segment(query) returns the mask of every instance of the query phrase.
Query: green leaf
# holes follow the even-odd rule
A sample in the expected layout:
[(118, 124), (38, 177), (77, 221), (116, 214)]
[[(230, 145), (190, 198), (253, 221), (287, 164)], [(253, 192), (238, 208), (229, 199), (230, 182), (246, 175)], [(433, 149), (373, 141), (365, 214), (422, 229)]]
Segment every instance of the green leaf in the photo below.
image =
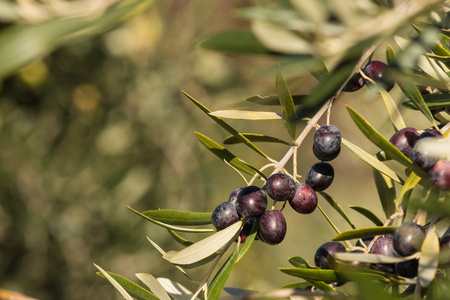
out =
[[(246, 138), (253, 142), (260, 142), (279, 143), (291, 146), (291, 144), (285, 141), (278, 138), (261, 134), (247, 133), (242, 133)], [(243, 142), (237, 139), (237, 138), (233, 136), (228, 136), (230, 137), (225, 138), (223, 142), (225, 144), (234, 144), (241, 143)]]
[[(158, 298), (153, 294), (152, 293), (133, 282), (122, 276), (111, 272), (105, 272), (119, 284), (129, 293), (135, 298), (142, 300), (158, 300)], [(105, 279), (107, 278), (101, 272), (97, 272), (97, 275)]]
[[(190, 300), (192, 297), (192, 292), (190, 291), (185, 287), (177, 282), (171, 280), (166, 278), (157, 278), (158, 281), (172, 298), (174, 298), (174, 300)], [(195, 298), (195, 300), (197, 300), (200, 298)]]
[(273, 54), (274, 52), (270, 50), (261, 43), (255, 36), (252, 32), (248, 31), (232, 31), (228, 32), (215, 33), (208, 36), (199, 41), (198, 46), (211, 50), (229, 53), (242, 54)]
[(186, 92), (182, 91), (183, 94), (192, 102), (199, 108), (219, 125), (227, 131), (238, 139), (242, 141), (245, 145), (249, 147), (256, 152), (262, 156), (266, 158), (268, 158), (268, 156), (263, 152), (244, 136), (220, 118), (215, 116), (210, 115), (211, 111), (208, 108), (188, 94)]
[(236, 262), (238, 256), (239, 250), (237, 246), (236, 248), (215, 276), (208, 288), (207, 299), (212, 300), (216, 300), (219, 296), (223, 288), (225, 283), (229, 276)]
[(253, 222), (251, 230), (249, 234), (246, 238), (242, 248), (239, 252), (239, 254), (236, 262), (239, 262), (249, 250), (253, 243), (257, 235), (259, 227), (259, 219), (255, 219)]
[(343, 138), (342, 139), (342, 144), (345, 146), (362, 160), (371, 166), (375, 169), (381, 172), (392, 179), (393, 180), (399, 183), (401, 183), (401, 182), (397, 174), (383, 163), (379, 161), (379, 160), (362, 149), (349, 141)]
[(365, 253), (347, 253), (341, 252), (343, 253), (334, 253), (333, 255), (335, 259), (350, 262), (356, 261), (376, 264), (380, 263), (387, 264), (392, 264), (409, 260), (414, 259), (415, 255), (404, 257), (397, 257), (377, 254)]
[(182, 245), (186, 247), (187, 247), (193, 244), (194, 243), (183, 238), (175, 232), (172, 230), (168, 229), (169, 234), (171, 235), (173, 239)]
[(411, 173), (407, 180), (403, 186), (396, 200), (395, 199), (395, 204), (399, 209), (401, 205), (402, 206), (405, 213), (408, 205), (409, 199), (413, 189), (414, 189), (419, 182), (420, 182), (421, 178), (414, 173)]
[[(194, 262), (187, 264), (182, 264), (183, 269), (180, 265), (174, 264), (173, 265), (178, 268), (181, 268), (180, 271), (185, 275), (186, 275), (184, 269), (193, 269), (208, 264), (217, 258), (218, 255), (220, 255), (220, 251), (218, 251), (204, 258)], [(164, 259), (170, 262), (170, 260), (180, 251), (172, 251), (174, 250), (166, 252), (163, 256), (163, 260)]]
[(330, 269), (331, 270), (321, 269), (308, 269), (296, 267), (292, 268), (279, 268), (280, 271), (284, 273), (289, 275), (299, 277), (308, 280), (313, 280), (330, 282), (334, 282), (338, 280), (338, 278), (335, 271)]
[(242, 224), (242, 221), (238, 221), (232, 225), (190, 246), (176, 253), (169, 261), (174, 264), (181, 265), (185, 265), (194, 263), (210, 256), (223, 247), (233, 239), (234, 239), (241, 228)]
[[(278, 95), (274, 94), (269, 94), (271, 95), (263, 96), (257, 95), (251, 96), (245, 99), (245, 101), (261, 105), (280, 106), (280, 101)], [(294, 103), (294, 105), (298, 105), (302, 104), (307, 96), (308, 95), (291, 95)]]
[[(422, 95), (425, 102), (429, 109), (431, 109), (431, 110), (444, 108), (448, 106), (450, 106), (450, 94), (446, 93), (441, 93), (437, 94), (428, 94)], [(408, 108), (414, 109), (417, 110), (417, 108), (415, 104), (411, 101), (407, 101), (402, 103), (402, 105)]]
[(395, 211), (395, 205), (396, 193), (394, 183), (392, 178), (385, 175), (377, 170), (373, 169), (373, 175), (378, 194), (380, 199), (381, 203), (385, 216), (385, 218), (389, 218)]
[(317, 267), (313, 266), (305, 259), (301, 257), (297, 256), (296, 256), (288, 259), (289, 263), (293, 265), (294, 267), (307, 268), (317, 269)]
[(143, 283), (148, 287), (150, 288), (154, 295), (158, 297), (158, 299), (163, 300), (171, 300), (171, 299), (165, 290), (157, 280), (155, 277), (150, 274), (146, 273), (135, 273), (136, 277)]
[(406, 126), (398, 108), (396, 104), (388, 92), (384, 89), (380, 88), (379, 91), (383, 99), (392, 123), (394, 127), (395, 131), (397, 131), (406, 127)]
[(232, 166), (241, 171), (251, 175), (259, 174), (261, 177), (266, 178), (266, 176), (257, 169), (241, 160), (232, 153), (225, 148), (206, 136), (196, 131), (195, 134), (199, 140), (205, 147), (222, 160), (226, 161)]
[(137, 211), (128, 206), (129, 209), (147, 220), (159, 226), (169, 229), (177, 231), (185, 232), (200, 233), (204, 233), (213, 232), (216, 230), (212, 229), (199, 229), (191, 228), (179, 227), (164, 223), (153, 219), (148, 216), (144, 215), (144, 214)]
[(395, 231), (397, 227), (395, 226), (387, 226), (383, 227), (381, 226), (379, 227), (373, 227), (356, 229), (345, 231), (339, 234), (332, 239), (334, 241), (342, 241), (354, 239), (364, 238), (379, 235), (393, 234)]
[(356, 227), (354, 225), (348, 216), (342, 208), (331, 196), (324, 192), (320, 191), (318, 193), (337, 211), (353, 229), (354, 228)]
[(439, 239), (435, 231), (435, 227), (434, 226), (428, 230), (421, 248), (421, 256), (419, 260), (418, 275), (418, 280), (421, 286), (426, 288), (431, 282), (434, 278), (437, 271), (438, 264), (439, 260)]
[(210, 115), (222, 118), (229, 119), (255, 120), (278, 120), (282, 119), (281, 115), (277, 113), (273, 112), (253, 111), (231, 110), (218, 110), (220, 111), (215, 111), (210, 113)]
[(358, 113), (353, 109), (347, 105), (347, 109), (351, 117), (355, 123), (364, 135), (377, 146), (382, 150), (390, 157), (396, 160), (417, 174), (422, 177), (426, 177), (427, 175), (425, 172), (411, 162), (411, 160), (407, 157), (399, 150), (386, 139), (368, 122)]
[(282, 109), (282, 117), (286, 128), (292, 139), (295, 140), (296, 136), (296, 115), (294, 103), (290, 92), (287, 86), (286, 81), (282, 72), (278, 70), (276, 77), (276, 88), (279, 99)]
[(348, 206), (352, 209), (358, 212), (370, 220), (377, 226), (383, 226), (383, 222), (371, 211), (363, 207), (359, 206)]
[[(418, 89), (416, 85), (409, 82), (403, 81), (401, 78), (397, 77), (396, 81), (408, 99), (410, 99), (412, 103), (414, 103), (415, 107), (420, 110), (431, 123), (431, 124), (436, 125), (433, 116), (425, 102), (423, 97)], [(389, 60), (392, 64), (397, 58), (395, 52), (392, 47), (388, 46), (387, 51)]]
[[(133, 299), (124, 288), (115, 278), (105, 271), (99, 266), (94, 263), (94, 265), (100, 272), (113, 286), (122, 296), (124, 299), (129, 300), (133, 300)], [(128, 285), (137, 290), (136, 287), (137, 285), (133, 284), (135, 285)], [(122, 282), (130, 283), (129, 282), (131, 281), (126, 280), (122, 280)], [(158, 299), (156, 296), (153, 298), (147, 298), (153, 300)], [(141, 293), (143, 292), (139, 290), (140, 294)], [(150, 292), (149, 295), (153, 295)], [(117, 276), (114, 277), (118, 278)], [(143, 289), (142, 289), (142, 290), (146, 291)]]
[(143, 212), (143, 214), (157, 221), (172, 225), (206, 225), (211, 224), (212, 213), (196, 212), (190, 212), (177, 210), (165, 209), (160, 209), (158, 210), (148, 210)]

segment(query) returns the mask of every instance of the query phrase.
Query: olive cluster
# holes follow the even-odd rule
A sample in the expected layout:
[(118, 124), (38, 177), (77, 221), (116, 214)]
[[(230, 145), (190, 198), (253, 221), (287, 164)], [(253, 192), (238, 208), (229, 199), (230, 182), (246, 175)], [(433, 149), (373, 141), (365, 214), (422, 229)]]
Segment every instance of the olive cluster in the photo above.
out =
[(249, 234), (255, 219), (259, 220), (258, 234), (257, 238), (268, 244), (275, 245), (281, 243), (286, 234), (287, 226), (285, 218), (282, 212), (277, 209), (267, 209), (267, 195), (276, 202), (289, 202), (290, 206), (296, 211), (303, 214), (308, 214), (313, 212), (317, 206), (317, 196), (313, 189), (305, 184), (301, 183), (296, 183), (291, 176), (283, 173), (277, 173), (270, 176), (263, 187), (253, 186), (254, 185), (235, 189), (231, 194), (228, 201), (219, 204), (212, 213), (212, 224), (217, 230), (221, 230), (229, 226), (242, 219), (247, 220), (241, 232), (241, 241), (243, 242)]
[[(359, 240), (356, 244), (356, 246), (367, 248), (369, 245), (368, 253), (383, 255), (394, 257), (405, 257), (414, 254), (420, 250), (425, 237), (425, 232), (422, 227), (413, 222), (406, 222), (398, 227), (393, 235), (389, 235), (373, 237), (362, 239), (362, 244)], [(394, 264), (379, 263), (373, 264), (363, 262), (355, 261), (350, 264), (371, 269), (391, 274), (396, 274), (403, 277), (412, 278), (417, 277), (418, 259), (414, 259)], [(347, 252), (346, 247), (341, 243), (334, 241), (330, 241), (320, 246), (316, 252), (314, 259), (316, 266), (322, 269), (331, 269), (335, 267), (335, 261), (333, 255), (338, 252)], [(358, 249), (350, 252), (365, 252)]]
[(415, 129), (411, 127), (407, 127), (398, 131), (391, 137), (389, 141), (415, 164), (426, 172), (427, 172), (429, 180), (433, 186), (441, 190), (450, 190), (450, 162), (444, 159), (440, 159), (432, 155), (420, 147), (420, 143), (425, 143), (433, 139), (441, 138), (442, 134), (437, 129), (427, 129), (421, 134)]
[[(383, 87), (386, 91), (390, 91), (393, 87), (394, 83), (385, 79), (385, 71), (388, 66), (387, 64), (381, 61), (377, 60), (372, 60), (362, 69), (363, 73), (369, 78), (375, 82)], [(344, 87), (343, 91), (349, 92), (353, 92), (359, 90), (365, 85), (371, 84), (370, 82), (362, 77), (361, 73), (357, 73), (353, 75), (353, 76)]]

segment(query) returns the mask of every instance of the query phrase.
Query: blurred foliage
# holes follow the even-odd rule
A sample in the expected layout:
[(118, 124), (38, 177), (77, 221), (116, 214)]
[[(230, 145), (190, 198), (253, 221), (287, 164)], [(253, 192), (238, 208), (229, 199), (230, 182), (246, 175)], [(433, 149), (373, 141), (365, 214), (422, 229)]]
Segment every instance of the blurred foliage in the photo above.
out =
[[(302, 31), (318, 18), (328, 22), (317, 33), (293, 39), (312, 41), (310, 50), (300, 41), (295, 49), (277, 49), (289, 53), (292, 64), (285, 64), (289, 83), (313, 68), (317, 77), (324, 76), (323, 67), (310, 57), (311, 51), (326, 59), (328, 67), (336, 65), (363, 34), (368, 40), (389, 34), (389, 26), (380, 26), (374, 21), (359, 29), (355, 24), (380, 13), (386, 18), (395, 15), (387, 9), (370, 10), (370, 1), (360, 1), (367, 6), (351, 5), (352, 0), (345, 1), (351, 10), (336, 9), (338, 16), (320, 6), (309, 15), (310, 7), (301, 7), (309, 1), (291, 1), (310, 23), (302, 23), (289, 17), (271, 20), (271, 9), (249, 10), (250, 1), (106, 1), (0, 1), (0, 162), (0, 288), (17, 291), (39, 299), (121, 299), (107, 282), (95, 275), (93, 262), (133, 280), (136, 272), (153, 272), (159, 276), (174, 278), (174, 268), (162, 259), (144, 237), (149, 236), (166, 250), (174, 244), (164, 230), (159, 230), (127, 209), (127, 204), (141, 211), (162, 208), (209, 212), (236, 187), (244, 184), (239, 176), (205, 149), (195, 138), (194, 131), (199, 129), (208, 136), (226, 138), (226, 134), (183, 96), (180, 90), (184, 89), (212, 109), (244, 107), (240, 101), (254, 93), (275, 93), (274, 66), (281, 62), (276, 56), (251, 58), (219, 55), (196, 47), (193, 42), (214, 32), (233, 29), (241, 33), (249, 27), (249, 22), (230, 18), (233, 14), (245, 19), (260, 19), (252, 27), (256, 35), (278, 29), (266, 22), (299, 26), (290, 29)], [(275, 278), (261, 276), (261, 269), (274, 271), (285, 262), (287, 256), (312, 254), (320, 243), (335, 236), (319, 214), (292, 220), (291, 242), (274, 249), (256, 245), (230, 278), (230, 284), (263, 290), (279, 285), (287, 279), (278, 273)], [(347, 151), (336, 164), (337, 176), (332, 190), (335, 198), (346, 204), (359, 204), (360, 199), (377, 199), (375, 187), (365, 181), (371, 170)], [(385, 108), (374, 101), (374, 94), (358, 93), (364, 101), (347, 98), (365, 116), (369, 115), (382, 132), (393, 132), (389, 122), (379, 117)], [(363, 137), (349, 120), (339, 118), (346, 111), (335, 107), (336, 124), (354, 141)], [(310, 92), (315, 80), (312, 75), (293, 87), (295, 94)], [(239, 148), (243, 159), (259, 165), (264, 159), (247, 149)], [(265, 133), (289, 141), (289, 134), (279, 136), (284, 127), (280, 124), (266, 127)], [(264, 147), (270, 157), (279, 158), (285, 151), (285, 145)], [(306, 150), (299, 165), (303, 175), (314, 157)], [(348, 181), (363, 187), (352, 196), (348, 197)], [(266, 54), (264, 43), (271, 45), (275, 41), (265, 41), (254, 50)], [(337, 37), (344, 33), (347, 45), (336, 44)], [(352, 217), (358, 225), (365, 224), (356, 212)], [(396, 25), (404, 24), (407, 19), (391, 18)], [(374, 204), (370, 208), (380, 217), (382, 210)], [(349, 174), (339, 173), (344, 165), (353, 171)], [(203, 269), (190, 274), (202, 278)], [(299, 49), (306, 52), (299, 56), (291, 54)], [(419, 124), (416, 116), (404, 118)], [(311, 227), (318, 231), (311, 241)], [(348, 14), (358, 14), (358, 19), (348, 18)], [(293, 34), (278, 35), (289, 40)], [(394, 90), (397, 101), (403, 96)], [(346, 21), (336, 27), (336, 19)], [(247, 128), (262, 128), (257, 124)]]

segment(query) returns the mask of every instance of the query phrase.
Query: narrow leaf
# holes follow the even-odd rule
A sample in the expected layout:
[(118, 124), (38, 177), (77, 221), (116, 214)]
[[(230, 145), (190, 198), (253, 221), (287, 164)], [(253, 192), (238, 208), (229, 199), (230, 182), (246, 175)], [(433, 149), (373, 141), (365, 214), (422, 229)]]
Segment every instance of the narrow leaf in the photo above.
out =
[(246, 238), (242, 248), (239, 252), (239, 254), (236, 262), (239, 262), (250, 249), (255, 239), (258, 232), (259, 226), (259, 220), (257, 219), (253, 221), (252, 227), (250, 233)]
[[(245, 101), (251, 102), (256, 104), (263, 105), (278, 106), (280, 105), (280, 101), (278, 95), (274, 94), (269, 94), (271, 95), (263, 96), (257, 95), (251, 96), (245, 99)], [(306, 96), (308, 95), (291, 95), (295, 106), (303, 103)]]
[(308, 269), (295, 267), (293, 268), (279, 268), (280, 271), (289, 275), (299, 277), (307, 280), (308, 279), (316, 280), (320, 281), (333, 282), (337, 281), (337, 276), (335, 271), (330, 269), (331, 270), (319, 269)]
[(138, 273), (136, 274), (135, 274), (137, 278), (147, 286), (148, 286), (153, 293), (161, 300), (171, 300), (171, 299), (165, 290), (161, 285), (156, 279), (155, 277), (150, 274), (146, 273)]
[[(220, 255), (220, 251), (218, 251), (204, 258), (194, 262), (187, 264), (182, 264), (184, 270), (185, 269), (191, 269), (199, 267), (208, 264), (217, 258), (218, 255)], [(168, 251), (163, 255), (163, 259), (164, 259), (170, 262), (173, 257), (181, 251)], [(175, 267), (180, 268), (181, 268), (180, 265), (177, 265), (173, 263)]]
[(301, 257), (297, 256), (296, 256), (288, 259), (289, 263), (296, 267), (306, 268), (310, 268), (317, 269), (317, 267), (313, 266), (305, 259)]
[(397, 131), (406, 127), (406, 126), (402, 117), (399, 110), (398, 109), (396, 104), (388, 92), (384, 89), (380, 88), (379, 91), (383, 99), (389, 115), (392, 123), (394, 127), (395, 131)]
[(347, 110), (355, 123), (364, 135), (389, 156), (412, 170), (417, 174), (422, 177), (426, 177), (427, 175), (425, 172), (411, 162), (411, 160), (407, 157), (399, 150), (386, 139), (368, 122), (358, 113), (353, 109), (347, 105)]
[(381, 227), (373, 227), (356, 229), (345, 231), (339, 234), (332, 239), (334, 241), (342, 241), (354, 239), (364, 238), (379, 235), (393, 234), (395, 231), (397, 227), (395, 226), (387, 226), (383, 227), (379, 226)]
[(208, 288), (207, 299), (212, 300), (216, 300), (219, 296), (235, 264), (238, 257), (239, 250), (237, 246), (236, 248), (215, 276)]
[(410, 196), (413, 190), (420, 181), (422, 179), (414, 173), (411, 173), (410, 175), (403, 186), (396, 200), (395, 201), (395, 205), (399, 208), (402, 206), (405, 214), (408, 205)]
[(287, 84), (283, 74), (281, 71), (278, 71), (276, 77), (276, 88), (280, 103), (282, 107), (282, 117), (286, 128), (287, 128), (288, 132), (294, 141), (296, 137), (296, 115), (294, 103), (290, 92), (287, 86)]
[(211, 111), (205, 106), (201, 103), (188, 94), (186, 92), (182, 91), (185, 96), (212, 119), (220, 126), (238, 139), (242, 141), (246, 145), (256, 152), (262, 156), (266, 158), (268, 158), (268, 156), (263, 152), (244, 136), (224, 121), (220, 118), (215, 116), (210, 115)]
[(232, 153), (225, 148), (206, 136), (196, 131), (195, 134), (199, 140), (205, 147), (222, 160), (224, 160), (237, 169), (248, 174), (253, 175), (258, 174), (265, 179), (267, 177), (257, 169), (241, 160)]
[(383, 226), (383, 222), (371, 211), (363, 207), (359, 206), (348, 206), (352, 209), (358, 212), (370, 220), (377, 226)]
[(435, 231), (435, 226), (429, 229), (422, 245), (421, 252), (421, 256), (419, 260), (418, 275), (418, 280), (421, 286), (425, 288), (429, 285), (434, 278), (437, 271), (438, 264), (439, 260), (439, 239)]
[(129, 300), (133, 300), (133, 299), (121, 285), (110, 275), (99, 266), (95, 264), (94, 265), (101, 273), (113, 286), (122, 296), (124, 299)]
[(170, 260), (171, 263), (180, 265), (191, 264), (201, 260), (212, 255), (228, 243), (233, 239), (239, 231), (242, 225), (242, 220), (206, 238), (180, 251), (173, 256)]
[[(190, 300), (192, 296), (192, 292), (191, 292), (185, 287), (177, 282), (171, 280), (166, 278), (157, 278), (158, 281), (172, 298), (175, 300)], [(198, 300), (198, 297), (194, 299)]]
[[(428, 94), (422, 95), (423, 98), (426, 104), (430, 110), (445, 108), (445, 107), (450, 106), (450, 94), (446, 93), (440, 93), (438, 94)], [(402, 103), (402, 105), (408, 108), (414, 109), (417, 110), (417, 108), (415, 104), (411, 101), (407, 101)]]
[[(119, 284), (129, 293), (135, 298), (142, 300), (158, 300), (158, 298), (153, 294), (152, 293), (133, 282), (126, 278), (120, 275), (110, 272), (105, 272), (111, 277)], [(106, 277), (101, 272), (97, 272), (97, 275), (101, 277), (106, 279)]]
[(169, 234), (171, 235), (173, 239), (182, 245), (186, 247), (187, 247), (193, 244), (193, 242), (187, 240), (182, 237), (172, 230), (168, 229)]
[(145, 219), (159, 226), (169, 229), (177, 231), (185, 232), (200, 233), (204, 233), (213, 232), (216, 230), (212, 229), (202, 229), (188, 228), (175, 226), (158, 221), (151, 218), (135, 210), (128, 206), (129, 209), (135, 213), (139, 215)]
[(391, 169), (381, 162), (375, 157), (371, 155), (359, 147), (347, 140), (343, 138), (342, 139), (342, 144), (343, 144), (351, 151), (361, 159), (375, 169), (389, 177), (393, 180), (399, 183), (401, 182), (397, 174)]
[(404, 257), (397, 257), (377, 254), (363, 253), (334, 253), (333, 255), (336, 259), (351, 262), (355, 261), (362, 262), (377, 264), (377, 263), (392, 264), (409, 260), (414, 259), (415, 255)]
[(253, 111), (233, 110), (217, 110), (219, 111), (214, 111), (210, 113), (210, 115), (222, 118), (231, 119), (254, 120), (278, 120), (282, 119), (281, 115), (274, 112)]
[(378, 194), (380, 199), (383, 210), (386, 218), (390, 217), (394, 213), (396, 208), (395, 205), (396, 193), (393, 179), (380, 172), (377, 170), (373, 169), (373, 175)]
[[(275, 143), (279, 143), (287, 145), (291, 145), (291, 144), (285, 141), (278, 138), (261, 134), (247, 133), (243, 133), (244, 136), (248, 139), (253, 142), (264, 142)], [(241, 143), (243, 142), (237, 139), (237, 138), (233, 136), (228, 136), (230, 137), (225, 138), (223, 142), (225, 144), (236, 144)]]
[(342, 208), (331, 196), (324, 192), (320, 191), (319, 190), (320, 195), (337, 211), (352, 228), (355, 229), (355, 227), (353, 223), (345, 212)]
[(416, 85), (400, 81), (398, 81), (398, 83), (404, 94), (408, 97), (418, 110), (420, 110), (425, 117), (429, 120), (431, 124), (435, 126), (436, 124), (432, 114), (423, 97)]
[(248, 31), (231, 31), (229, 32), (215, 33), (206, 37), (199, 41), (198, 46), (211, 50), (229, 53), (242, 54), (273, 54), (274, 52), (270, 50), (261, 43), (255, 36), (252, 32)]
[(143, 214), (157, 221), (172, 225), (206, 225), (211, 224), (212, 213), (194, 212), (166, 209), (160, 209), (158, 210), (148, 210), (143, 212)]

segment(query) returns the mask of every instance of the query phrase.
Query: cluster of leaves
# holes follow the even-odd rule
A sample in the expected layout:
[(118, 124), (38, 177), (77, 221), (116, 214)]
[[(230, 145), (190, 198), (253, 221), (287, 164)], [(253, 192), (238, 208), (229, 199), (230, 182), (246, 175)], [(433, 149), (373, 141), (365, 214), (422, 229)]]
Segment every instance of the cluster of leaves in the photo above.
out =
[[(231, 135), (222, 142), (226, 145), (242, 143), (268, 160), (268, 165), (259, 167), (244, 161), (216, 141), (198, 132), (196, 136), (206, 148), (237, 171), (247, 181), (242, 173), (252, 176), (248, 184), (258, 179), (263, 181), (269, 176), (263, 172), (271, 167), (272, 173), (284, 171), (288, 160), (294, 155), (293, 174), (297, 175), (295, 155), (305, 137), (340, 94), (345, 84), (354, 73), (358, 72), (384, 38), (394, 35), (397, 49), (387, 46), (386, 55), (390, 67), (387, 76), (395, 80), (408, 100), (403, 104), (406, 108), (417, 110), (428, 119), (430, 127), (439, 128), (447, 138), (431, 148), (440, 156), (448, 159), (450, 154), (448, 141), (450, 94), (450, 48), (445, 16), (446, 5), (436, 1), (418, 1), (414, 7), (408, 7), (408, 1), (398, 6), (377, 1), (347, 1), (349, 10), (333, 9), (332, 1), (282, 1), (274, 6), (258, 6), (241, 9), (238, 15), (251, 21), (252, 31), (227, 32), (210, 36), (199, 42), (202, 47), (219, 51), (247, 54), (274, 55), (284, 60), (280, 68), (276, 68), (276, 95), (250, 97), (245, 100), (257, 104), (280, 106), (282, 113), (238, 110), (212, 111), (189, 94), (184, 93), (188, 99)], [(344, 138), (342, 143), (363, 161), (371, 166), (385, 216), (381, 219), (369, 210), (361, 206), (350, 207), (375, 223), (373, 228), (357, 228), (339, 204), (328, 194), (320, 193), (353, 229), (341, 232), (321, 208), (320, 210), (336, 232), (335, 241), (344, 241), (351, 250), (354, 246), (349, 241), (380, 235), (392, 234), (405, 220), (407, 212), (417, 212), (428, 229), (419, 257), (418, 277), (413, 279), (350, 265), (352, 261), (371, 263), (393, 263), (405, 261), (412, 257), (388, 257), (383, 255), (346, 253), (336, 254), (334, 258), (339, 267), (324, 271), (309, 264), (303, 257), (289, 258), (292, 268), (280, 268), (282, 272), (305, 280), (264, 296), (287, 297), (298, 295), (349, 297), (338, 291), (336, 283), (357, 282), (359, 296), (392, 297), (383, 291), (392, 286), (392, 295), (408, 286), (415, 285), (429, 291), (423, 295), (428, 299), (438, 297), (445, 287), (446, 273), (439, 271), (439, 242), (436, 230), (437, 223), (450, 217), (448, 206), (450, 199), (448, 191), (438, 191), (429, 184), (426, 173), (394, 146), (355, 109), (347, 107), (350, 117), (361, 131), (380, 151), (374, 155)], [(194, 299), (203, 292), (205, 299), (217, 299), (233, 267), (247, 252), (256, 239), (257, 221), (242, 246), (238, 238), (243, 222), (238, 222), (219, 232), (209, 228), (191, 228), (192, 225), (210, 225), (212, 213), (197, 213), (172, 210), (162, 210), (139, 212), (132, 209), (138, 215), (159, 226), (166, 228), (174, 239), (185, 247), (182, 251), (164, 251), (153, 241), (148, 239), (164, 258), (189, 277), (185, 269), (213, 262), (196, 292), (190, 292), (180, 284), (164, 278), (155, 279), (151, 274), (137, 274), (138, 278), (149, 287), (149, 291), (118, 275), (99, 268), (101, 276), (107, 278), (126, 299), (171, 299)], [(291, 139), (286, 141), (259, 133), (242, 133), (230, 126), (224, 119), (261, 120), (282, 120)], [(299, 66), (319, 80), (310, 95), (292, 95), (283, 74)], [(384, 100), (392, 125), (396, 131), (406, 127), (399, 109), (389, 93), (379, 86), (374, 85)], [(285, 144), (289, 149), (280, 160), (272, 159), (256, 146), (255, 142), (272, 142)], [(188, 241), (175, 232), (213, 232), (210, 236), (195, 242)], [(407, 22), (415, 22), (416, 38), (405, 39), (395, 34), (411, 25)], [(234, 249), (212, 279), (209, 280), (216, 266), (230, 247)], [(386, 163), (387, 159), (403, 166), (403, 174), (394, 171)], [(234, 289), (233, 294), (249, 297), (258, 295)], [(410, 198), (414, 190), (422, 190), (423, 198), (415, 199)], [(308, 121), (299, 136), (296, 131), (306, 116)], [(429, 17), (428, 23), (416, 21), (416, 17)], [(348, 20), (350, 14), (360, 16), (357, 20)], [(396, 193), (394, 183), (401, 186), (400, 193)], [(420, 92), (424, 86), (432, 93)]]

